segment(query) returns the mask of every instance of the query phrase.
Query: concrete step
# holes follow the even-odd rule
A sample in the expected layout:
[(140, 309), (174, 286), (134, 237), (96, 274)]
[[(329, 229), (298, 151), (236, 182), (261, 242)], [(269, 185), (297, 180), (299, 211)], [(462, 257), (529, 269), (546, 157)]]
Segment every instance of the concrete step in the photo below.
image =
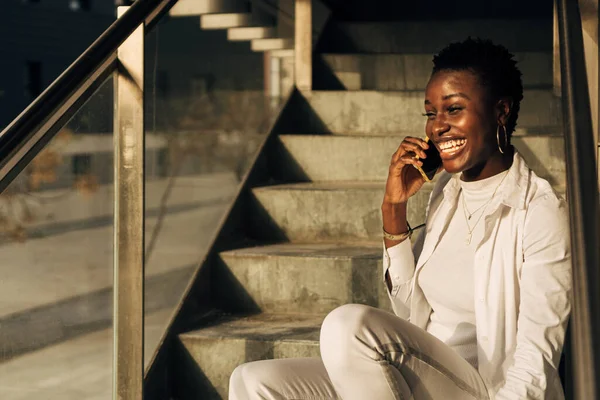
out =
[(208, 30), (225, 29), (241, 27), (250, 27), (255, 26), (268, 25), (270, 22), (258, 17), (251, 13), (224, 13), (222, 14), (212, 14), (202, 15), (200, 18), (200, 25), (202, 29)]
[(223, 321), (207, 328), (179, 335), (180, 344), (171, 355), (178, 359), (173, 364), (176, 370), (173, 376), (177, 377), (177, 390), (185, 394), (185, 398), (200, 398), (208, 400), (227, 399), (229, 378), (235, 367), (245, 362), (277, 358), (306, 357), (319, 357), (319, 330), (324, 316), (298, 315), (277, 315), (261, 314), (256, 316)]
[[(256, 238), (260, 240), (285, 240), (295, 242), (305, 242), (326, 241), (330, 242), (363, 241), (381, 242), (381, 203), (384, 192), (385, 182), (311, 182), (309, 183), (288, 184), (254, 188), (252, 192), (257, 202), (256, 207), (249, 215), (253, 223)], [(425, 209), (432, 186), (428, 184), (413, 197), (409, 204), (408, 218), (415, 226), (424, 221)]]
[[(314, 89), (319, 90), (335, 89), (358, 90), (423, 90), (428, 82), (432, 68), (432, 54), (322, 54), (315, 62)], [(552, 66), (552, 52), (522, 52), (515, 54), (515, 58), (518, 62), (518, 66), (523, 74), (523, 83), (525, 88), (553, 87)]]
[(325, 314), (337, 307), (349, 303), (357, 303), (375, 306), (388, 307), (389, 303), (383, 283), (381, 260), (382, 250), (381, 243), (354, 243), (285, 243), (256, 247), (238, 249), (220, 253), (220, 259), (223, 264), (216, 286), (231, 288), (218, 294), (222, 296), (221, 304), (226, 304), (227, 309), (280, 313)]
[[(316, 91), (302, 93), (309, 107), (300, 108), (295, 116), (297, 130), (304, 133), (325, 132), (345, 134), (372, 135), (422, 135), (426, 121), (423, 115), (424, 92), (420, 91)], [(561, 126), (561, 101), (550, 90), (531, 89), (525, 90), (517, 125), (518, 134), (525, 134), (531, 131), (535, 133), (555, 133)]]
[(470, 36), (490, 39), (495, 43), (504, 45), (512, 52), (552, 51), (553, 35), (553, 23), (551, 18), (529, 19), (489, 19), (441, 20), (366, 22), (347, 22), (333, 21), (326, 26), (317, 47), (317, 52), (324, 53), (400, 53), (411, 54), (420, 53), (431, 54), (436, 53), (453, 41), (461, 41)]
[(293, 49), (294, 45), (294, 39), (288, 38), (267, 38), (265, 39), (256, 39), (252, 40), (251, 45), (252, 50), (257, 52), (262, 51), (282, 50), (287, 49)]
[[(272, 168), (278, 180), (287, 181), (386, 181), (390, 160), (405, 136), (351, 136), (322, 134), (324, 135), (281, 135), (277, 137), (277, 146), (272, 153)], [(547, 179), (554, 185), (564, 185), (566, 172), (564, 152), (564, 140), (562, 136), (539, 135), (527, 135), (513, 137), (513, 144), (525, 158), (531, 167), (538, 175)]]
[(272, 27), (240, 27), (238, 28), (229, 28), (227, 34), (228, 40), (233, 41), (247, 41), (257, 39), (273, 38), (276, 34), (276, 28)]
[(249, 3), (242, 0), (178, 0), (178, 2), (173, 6), (169, 12), (169, 15), (173, 17), (198, 16), (205, 14), (224, 13), (247, 12), (249, 11)]
[(280, 135), (276, 138), (277, 142), (276, 149), (271, 153), (272, 169), (279, 180), (288, 182), (309, 181), (385, 181), (391, 157), (405, 136), (361, 136), (327, 135), (303, 135)]
[(272, 57), (281, 58), (289, 58), (294, 57), (294, 49), (284, 49), (280, 50), (273, 50), (269, 53)]

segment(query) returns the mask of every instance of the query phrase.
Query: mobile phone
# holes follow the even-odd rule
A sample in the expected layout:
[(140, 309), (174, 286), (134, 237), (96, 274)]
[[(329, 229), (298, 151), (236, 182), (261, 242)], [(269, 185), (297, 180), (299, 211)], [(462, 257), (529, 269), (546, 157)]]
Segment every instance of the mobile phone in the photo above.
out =
[[(420, 160), (423, 162), (423, 166), (417, 168), (423, 177), (426, 182), (430, 182), (434, 177), (439, 168), (443, 164), (438, 150), (433, 143), (429, 143), (429, 148), (425, 150), (426, 158)], [(424, 139), (425, 142), (429, 142), (429, 138), (426, 136)], [(419, 159), (418, 155), (416, 159)]]

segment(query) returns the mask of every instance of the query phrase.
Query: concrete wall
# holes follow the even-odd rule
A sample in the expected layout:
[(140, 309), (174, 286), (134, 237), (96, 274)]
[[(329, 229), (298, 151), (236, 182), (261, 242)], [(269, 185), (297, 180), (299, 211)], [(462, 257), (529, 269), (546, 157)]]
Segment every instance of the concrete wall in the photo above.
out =
[[(253, 155), (253, 141), (250, 137), (266, 130), (272, 110), (268, 107), (264, 94), (264, 53), (251, 51), (249, 42), (228, 42), (226, 30), (200, 30), (198, 17), (180, 17), (166, 20), (153, 32), (147, 36), (146, 49), (146, 128), (148, 133), (156, 130), (166, 132), (190, 132), (197, 154), (188, 158), (180, 172), (182, 174), (228, 170), (243, 171), (249, 157), (246, 150)], [(227, 141), (227, 137), (236, 137), (240, 143), (229, 148), (220, 145)]]
[(169, 72), (164, 95), (180, 97), (193, 94), (194, 88), (192, 80), (206, 79), (208, 85), (207, 90), (227, 89), (242, 90), (263, 90), (263, 53), (251, 51), (249, 42), (232, 42), (227, 40), (227, 30), (200, 30), (198, 17), (167, 18), (146, 38), (147, 84), (152, 86), (153, 82), (151, 78), (155, 67), (158, 73)]

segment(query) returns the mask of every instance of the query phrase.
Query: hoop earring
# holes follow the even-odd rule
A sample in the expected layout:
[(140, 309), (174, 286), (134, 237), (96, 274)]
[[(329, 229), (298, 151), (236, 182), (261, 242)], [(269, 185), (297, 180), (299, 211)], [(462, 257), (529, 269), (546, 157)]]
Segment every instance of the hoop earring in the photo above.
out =
[(502, 155), (503, 153), (504, 155), (504, 150), (503, 150), (501, 145), (500, 144), (500, 134), (499, 136), (500, 127), (502, 127), (504, 132), (504, 147), (508, 147), (508, 139), (506, 127), (500, 124), (499, 124), (497, 128), (497, 139), (498, 149)]

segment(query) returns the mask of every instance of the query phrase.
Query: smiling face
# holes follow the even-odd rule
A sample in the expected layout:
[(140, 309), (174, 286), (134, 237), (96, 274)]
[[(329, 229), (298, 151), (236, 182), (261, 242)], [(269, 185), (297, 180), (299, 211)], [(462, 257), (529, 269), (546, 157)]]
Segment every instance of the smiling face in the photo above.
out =
[(451, 173), (463, 172), (463, 178), (478, 179), (494, 175), (495, 168), (493, 160), (502, 158), (499, 153), (496, 138), (496, 131), (499, 122), (503, 123), (502, 107), (497, 104), (490, 96), (487, 89), (481, 85), (476, 74), (468, 70), (442, 70), (433, 74), (427, 86), (425, 96), (425, 113), (427, 117), (426, 134), (440, 151), (444, 169)]

